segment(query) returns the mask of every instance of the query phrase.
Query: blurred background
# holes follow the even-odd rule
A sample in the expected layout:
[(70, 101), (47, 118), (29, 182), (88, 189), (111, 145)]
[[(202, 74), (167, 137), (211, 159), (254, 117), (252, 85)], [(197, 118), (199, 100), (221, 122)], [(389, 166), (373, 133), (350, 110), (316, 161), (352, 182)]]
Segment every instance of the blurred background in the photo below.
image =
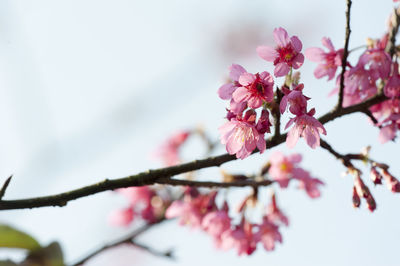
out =
[[(273, 71), (271, 65), (257, 56), (255, 49), (259, 44), (273, 45), (272, 32), (275, 27), (285, 27), (290, 35), (297, 35), (303, 43), (303, 49), (320, 45), (322, 36), (330, 37), (337, 48), (343, 45), (345, 18), (345, 1), (330, 0), (278, 1), (244, 0), (194, 1), (160, 0), (138, 1), (119, 0), (113, 1), (86, 0), (54, 1), (5, 1), (0, 3), (0, 182), (15, 174), (5, 198), (10, 199), (49, 195), (80, 187), (108, 178), (118, 178), (162, 165), (151, 158), (151, 154), (162, 141), (177, 130), (191, 128), (201, 125), (216, 139), (225, 114), (225, 102), (217, 97), (216, 91), (228, 76), (228, 67), (233, 63), (240, 63), (250, 72)], [(90, 261), (87, 265), (220, 265), (296, 265), (300, 266), (339, 265), (398, 265), (400, 230), (400, 198), (382, 186), (375, 188), (367, 181), (377, 202), (377, 210), (372, 214), (364, 207), (354, 210), (351, 203), (352, 179), (341, 175), (345, 168), (322, 149), (312, 150), (301, 139), (295, 148), (289, 151), (284, 144), (277, 148), (286, 153), (301, 152), (304, 158), (302, 165), (326, 183), (320, 199), (312, 200), (294, 187), (278, 192), (279, 202), (290, 219), (291, 225), (282, 230), (284, 241), (273, 253), (260, 248), (250, 257), (238, 257), (235, 251), (224, 252), (216, 250), (208, 235), (178, 225), (172, 221), (156, 227), (140, 237), (141, 242), (161, 250), (173, 248), (178, 261), (172, 261), (155, 257), (136, 248), (125, 246), (108, 251)], [(0, 212), (0, 222), (10, 224), (33, 235), (44, 245), (56, 240), (61, 242), (67, 262), (71, 263), (83, 257), (90, 251), (127, 233), (129, 229), (111, 227), (106, 221), (110, 212), (124, 206), (126, 200), (110, 191), (70, 202), (66, 207), (7, 211)], [(356, 114), (327, 124), (327, 139), (340, 153), (357, 152), (371, 143), (373, 158), (390, 164), (392, 174), (400, 178), (398, 144), (393, 142), (382, 145), (377, 142), (378, 130), (372, 127), (364, 116)], [(367, 37), (380, 38), (386, 29), (386, 21), (393, 7), (392, 1), (354, 0), (352, 10), (350, 48), (364, 44)], [(336, 84), (313, 78), (316, 64), (307, 60), (301, 69), (306, 95), (311, 97), (310, 106), (316, 107), (318, 117), (334, 105), (337, 99), (326, 97)], [(266, 160), (271, 152), (267, 151), (264, 155), (255, 155), (245, 160), (224, 164), (222, 169), (252, 173)], [(203, 151), (199, 143), (192, 143), (184, 153), (186, 160), (202, 157)], [(19, 257), (20, 253), (0, 250), (0, 258)], [(358, 58), (356, 53), (349, 58), (354, 61)], [(225, 148), (221, 147), (215, 154), (223, 153)]]

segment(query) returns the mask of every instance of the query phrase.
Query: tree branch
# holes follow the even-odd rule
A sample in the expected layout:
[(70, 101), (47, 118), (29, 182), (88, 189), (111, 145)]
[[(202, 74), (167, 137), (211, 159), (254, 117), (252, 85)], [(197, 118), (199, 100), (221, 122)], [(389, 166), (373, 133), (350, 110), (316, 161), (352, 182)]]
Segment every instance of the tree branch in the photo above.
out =
[(251, 186), (251, 187), (268, 186), (270, 185), (274, 182), (270, 180), (256, 181), (250, 180), (246, 180), (227, 182), (221, 182), (201, 181), (183, 180), (179, 179), (165, 178), (161, 178), (156, 181), (156, 183), (160, 184), (178, 186), (204, 187), (212, 188), (215, 187), (225, 188), (232, 187), (240, 187)]
[(396, 36), (399, 28), (400, 22), (400, 17), (397, 9), (395, 7), (393, 15), (394, 16), (391, 22), (392, 22), (392, 29), (389, 33), (389, 42), (386, 48), (386, 51), (390, 54), (391, 58), (394, 56), (396, 47), (395, 44)]
[(350, 13), (352, 2), (351, 0), (347, 0), (346, 15), (346, 24), (345, 41), (343, 54), (342, 59), (342, 69), (340, 77), (340, 81), (339, 94), (338, 102), (336, 108), (336, 109), (340, 110), (342, 108), (344, 95), (344, 75), (346, 70), (347, 60), (349, 52), (348, 50), (349, 44), (349, 40), (351, 31), (350, 26)]
[(70, 266), (78, 266), (83, 264), (98, 254), (108, 249), (118, 246), (122, 244), (131, 244), (144, 250), (156, 256), (166, 257), (169, 258), (173, 258), (171, 251), (163, 252), (158, 251), (151, 248), (142, 244), (137, 243), (134, 239), (141, 234), (145, 232), (151, 228), (156, 225), (168, 220), (164, 219), (166, 218), (162, 218), (155, 222), (147, 224), (133, 231), (133, 232), (122, 238), (114, 241), (99, 248), (91, 252), (79, 261)]
[(7, 178), (2, 187), (0, 191), (0, 202), (1, 200), (4, 196), (9, 184), (11, 180), (13, 175), (11, 175), (11, 176)]
[[(154, 184), (159, 178), (171, 177), (179, 174), (210, 167), (216, 167), (230, 161), (236, 160), (235, 155), (224, 154), (212, 157), (204, 159), (169, 167), (151, 170), (123, 178), (111, 180), (107, 179), (101, 182), (74, 190), (49, 196), (14, 200), (0, 200), (0, 210), (6, 210), (32, 208), (51, 206), (65, 206), (69, 201), (106, 191), (135, 186), (141, 186)], [(373, 105), (388, 100), (382, 93), (377, 95), (361, 103), (348, 107), (340, 109), (335, 108), (331, 111), (320, 117), (319, 121), (324, 124), (344, 115), (359, 112), (366, 110)], [(277, 135), (273, 136), (266, 141), (266, 145), (268, 149), (277, 146), (285, 141), (287, 134)], [(257, 149), (252, 153), (258, 153)]]

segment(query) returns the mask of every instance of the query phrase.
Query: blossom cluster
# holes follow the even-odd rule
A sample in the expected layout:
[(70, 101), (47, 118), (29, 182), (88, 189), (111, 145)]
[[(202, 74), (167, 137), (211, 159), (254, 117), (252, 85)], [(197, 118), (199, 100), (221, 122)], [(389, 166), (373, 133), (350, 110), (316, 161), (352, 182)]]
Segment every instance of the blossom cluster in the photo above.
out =
[(302, 156), (299, 154), (294, 154), (287, 156), (280, 152), (274, 152), (271, 156), (269, 163), (269, 168), (268, 172), (269, 176), (279, 184), (281, 188), (287, 188), (291, 180), (297, 180), (299, 183), (299, 188), (305, 190), (308, 195), (312, 198), (316, 198), (320, 196), (319, 186), (324, 184), (321, 180), (312, 177), (309, 172), (298, 166), (302, 159)]
[[(219, 208), (216, 202), (218, 191), (206, 192), (202, 192), (195, 188), (185, 188), (183, 199), (174, 201), (167, 209), (165, 213), (165, 218), (179, 218), (180, 225), (186, 225), (201, 230), (210, 235), (213, 239), (216, 247), (223, 250), (236, 249), (239, 255), (245, 254), (250, 255), (255, 251), (258, 243), (262, 243), (263, 247), (268, 251), (274, 250), (275, 244), (282, 241), (282, 236), (279, 230), (281, 225), (289, 226), (289, 220), (277, 205), (275, 193), (272, 195), (270, 204), (264, 208), (264, 212), (260, 223), (255, 223), (250, 219), (246, 218), (245, 211), (256, 203), (261, 204), (257, 197), (257, 193), (244, 198), (237, 209), (238, 213), (231, 218), (228, 201), (224, 201)], [(320, 196), (319, 186), (323, 185), (323, 182), (316, 178), (311, 177), (308, 171), (304, 170), (298, 165), (301, 161), (301, 155), (297, 154), (286, 156), (279, 152), (275, 152), (267, 164), (267, 172), (270, 178), (279, 184), (281, 188), (287, 188), (291, 180), (297, 180), (299, 184), (299, 188), (305, 190), (309, 197), (316, 198)]]
[[(274, 77), (266, 71), (254, 74), (247, 72), (245, 68), (237, 64), (233, 64), (230, 68), (230, 82), (223, 85), (218, 89), (218, 94), (221, 99), (229, 101), (229, 109), (226, 117), (228, 121), (219, 128), (222, 144), (226, 145), (226, 149), (229, 154), (236, 154), (237, 158), (243, 159), (248, 157), (257, 147), (261, 154), (266, 148), (265, 134), (271, 132), (270, 128), (272, 125), (269, 113), (275, 114), (279, 112), (284, 113), (287, 108), (294, 117), (290, 119), (285, 128), (286, 129), (293, 125), (287, 136), (286, 142), (289, 147), (294, 147), (300, 137), (303, 137), (311, 148), (317, 148), (320, 144), (320, 134), (326, 134), (324, 127), (314, 116), (315, 108), (308, 110), (307, 102), (310, 98), (303, 95), (304, 84), (298, 84), (298, 80), (293, 73), (293, 69), (299, 69), (304, 61), (304, 56), (301, 52), (302, 44), (297, 36), (290, 37), (284, 28), (276, 28), (273, 33), (276, 47), (258, 46), (257, 53), (263, 59), (272, 63), (275, 67), (274, 74), (276, 78), (286, 76), (286, 82), (274, 94)], [(278, 97), (279, 93), (283, 94), (283, 98)], [(258, 115), (256, 109), (261, 109)]]
[[(245, 217), (244, 212), (245, 208), (241, 208), (241, 217), (239, 223), (235, 224), (233, 219), (229, 216), (229, 204), (225, 201), (219, 208), (215, 201), (217, 192), (203, 193), (194, 188), (187, 188), (183, 200), (173, 202), (166, 212), (166, 218), (179, 218), (180, 225), (187, 225), (202, 230), (208, 234), (213, 238), (216, 248), (223, 250), (236, 249), (239, 255), (245, 254), (250, 255), (255, 251), (258, 243), (262, 243), (263, 247), (268, 251), (274, 250), (277, 242), (282, 242), (282, 237), (278, 227), (282, 224), (288, 225), (288, 219), (278, 207), (274, 195), (270, 205), (265, 210), (261, 223), (254, 223)], [(242, 206), (246, 205), (247, 197)]]
[(124, 208), (115, 211), (111, 213), (109, 217), (109, 221), (112, 225), (119, 226), (124, 226), (126, 227), (136, 220), (143, 220), (148, 223), (154, 223), (164, 215), (165, 209), (170, 203), (169, 197), (162, 197), (158, 191), (148, 186), (144, 186), (142, 187), (133, 187), (121, 189), (118, 189), (117, 192), (122, 195), (126, 198), (128, 202), (128, 206)]
[[(381, 39), (375, 40), (369, 39), (365, 49), (358, 59), (357, 63), (353, 66), (350, 62), (346, 62), (347, 69), (344, 73), (343, 102), (343, 107), (346, 107), (363, 102), (379, 94), (383, 94), (388, 98), (384, 102), (371, 106), (370, 111), (375, 121), (375, 126), (380, 127), (379, 140), (382, 143), (395, 139), (397, 131), (400, 131), (400, 83), (399, 66), (397, 61), (393, 62), (390, 55), (387, 50), (389, 35), (387, 32)], [(321, 78), (327, 75), (329, 81), (335, 76), (337, 68), (341, 65), (341, 58), (343, 54), (343, 49), (335, 50), (329, 38), (324, 37), (321, 42), (328, 50), (327, 52), (317, 47), (310, 48), (306, 50), (306, 58), (319, 63), (314, 72), (315, 78)], [(339, 74), (336, 79), (336, 87), (331, 94), (337, 93), (340, 88), (341, 75)]]

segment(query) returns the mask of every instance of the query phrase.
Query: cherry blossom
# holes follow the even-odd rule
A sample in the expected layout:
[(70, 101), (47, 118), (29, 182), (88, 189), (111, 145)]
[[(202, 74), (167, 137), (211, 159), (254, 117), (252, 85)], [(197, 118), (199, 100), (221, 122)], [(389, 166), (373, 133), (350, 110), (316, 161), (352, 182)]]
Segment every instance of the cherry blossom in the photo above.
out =
[(280, 187), (285, 188), (287, 187), (292, 177), (294, 169), (298, 166), (296, 165), (301, 162), (302, 158), (300, 154), (294, 154), (286, 156), (282, 153), (277, 151), (273, 153), (270, 157), (270, 163), (271, 165), (269, 169), (268, 173), (271, 177), (271, 178), (279, 183)]
[(290, 119), (285, 128), (286, 129), (292, 125), (295, 124), (288, 133), (286, 143), (288, 147), (293, 148), (296, 144), (299, 138), (300, 137), (304, 137), (306, 141), (309, 146), (314, 149), (320, 146), (320, 134), (326, 135), (326, 131), (322, 124), (316, 119), (312, 116), (315, 114), (315, 109), (311, 109), (307, 114), (304, 114), (291, 119)]
[(180, 161), (179, 153), (179, 149), (187, 139), (190, 135), (191, 133), (192, 132), (184, 130), (186, 131), (179, 131), (174, 134), (163, 143), (156, 151), (154, 155), (159, 158), (163, 161), (165, 165), (170, 166), (178, 164)]
[(248, 110), (245, 114), (243, 118), (237, 117), (238, 118), (233, 118), (220, 127), (219, 129), (221, 136), (221, 140), (222, 144), (226, 145), (226, 149), (229, 154), (236, 154), (237, 158), (243, 159), (249, 156), (257, 146), (261, 153), (265, 150), (266, 146), (265, 147), (264, 133), (260, 133), (257, 129), (257, 124), (255, 123), (256, 117), (256, 112), (252, 110)]
[(267, 61), (273, 62), (275, 67), (274, 74), (277, 77), (281, 77), (287, 75), (292, 67), (295, 69), (297, 69), (301, 67), (304, 61), (304, 56), (301, 52), (302, 44), (298, 37), (296, 36), (289, 37), (289, 36), (286, 30), (282, 28), (276, 28), (273, 33), (274, 39), (277, 45), (275, 48), (268, 46), (261, 46), (257, 47), (257, 52), (259, 56), (263, 59)]
[(261, 107), (264, 102), (271, 102), (273, 99), (273, 86), (274, 82), (272, 76), (268, 72), (264, 71), (265, 72), (253, 74), (249, 73), (243, 73), (239, 78), (239, 83), (242, 87), (238, 87), (233, 93), (232, 96), (234, 101), (238, 103), (247, 102), (247, 105), (251, 108), (257, 108)]
[(305, 113), (306, 113), (307, 106), (307, 102), (310, 98), (307, 97), (303, 95), (302, 91), (304, 87), (304, 85), (303, 84), (299, 84), (292, 90), (290, 90), (285, 87), (282, 88), (282, 93), (283, 91), (284, 95), (281, 100), (280, 105), (280, 111), (282, 115), (285, 111), (288, 105), (290, 106), (289, 109), (290, 112), (295, 115), (301, 115)]
[(275, 242), (279, 242), (282, 243), (282, 237), (279, 231), (279, 227), (273, 223), (266, 217), (265, 218), (264, 216), (263, 221), (259, 226), (258, 224), (258, 230), (255, 234), (255, 239), (263, 244), (263, 246), (267, 251), (271, 251), (275, 249)]
[(325, 76), (327, 76), (329, 80), (333, 79), (335, 75), (337, 68), (342, 65), (343, 49), (334, 50), (335, 49), (330, 39), (326, 37), (322, 37), (322, 43), (328, 50), (328, 52), (324, 52), (321, 48), (316, 47), (308, 48), (305, 52), (306, 58), (310, 60), (315, 62), (320, 63), (317, 67), (314, 72), (315, 77), (319, 79)]

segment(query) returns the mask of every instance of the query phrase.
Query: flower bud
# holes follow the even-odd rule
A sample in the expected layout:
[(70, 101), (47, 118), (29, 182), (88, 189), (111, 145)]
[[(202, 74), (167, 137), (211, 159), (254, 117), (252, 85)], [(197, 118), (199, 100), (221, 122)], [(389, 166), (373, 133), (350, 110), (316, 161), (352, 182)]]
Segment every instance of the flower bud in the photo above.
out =
[(383, 177), (386, 183), (387, 183), (387, 187), (393, 192), (400, 192), (400, 184), (399, 180), (398, 180), (394, 177), (386, 170), (384, 168), (383, 173)]
[(353, 188), (353, 197), (352, 195), (353, 207), (355, 208), (359, 208), (359, 207), (361, 203), (360, 198), (358, 194), (355, 185)]
[(375, 185), (380, 184), (382, 184), (382, 176), (376, 169), (376, 167), (372, 167), (371, 170), (370, 175), (371, 179)]
[(367, 204), (367, 208), (372, 212), (376, 209), (376, 203), (372, 195), (373, 194), (369, 194), (366, 199)]

